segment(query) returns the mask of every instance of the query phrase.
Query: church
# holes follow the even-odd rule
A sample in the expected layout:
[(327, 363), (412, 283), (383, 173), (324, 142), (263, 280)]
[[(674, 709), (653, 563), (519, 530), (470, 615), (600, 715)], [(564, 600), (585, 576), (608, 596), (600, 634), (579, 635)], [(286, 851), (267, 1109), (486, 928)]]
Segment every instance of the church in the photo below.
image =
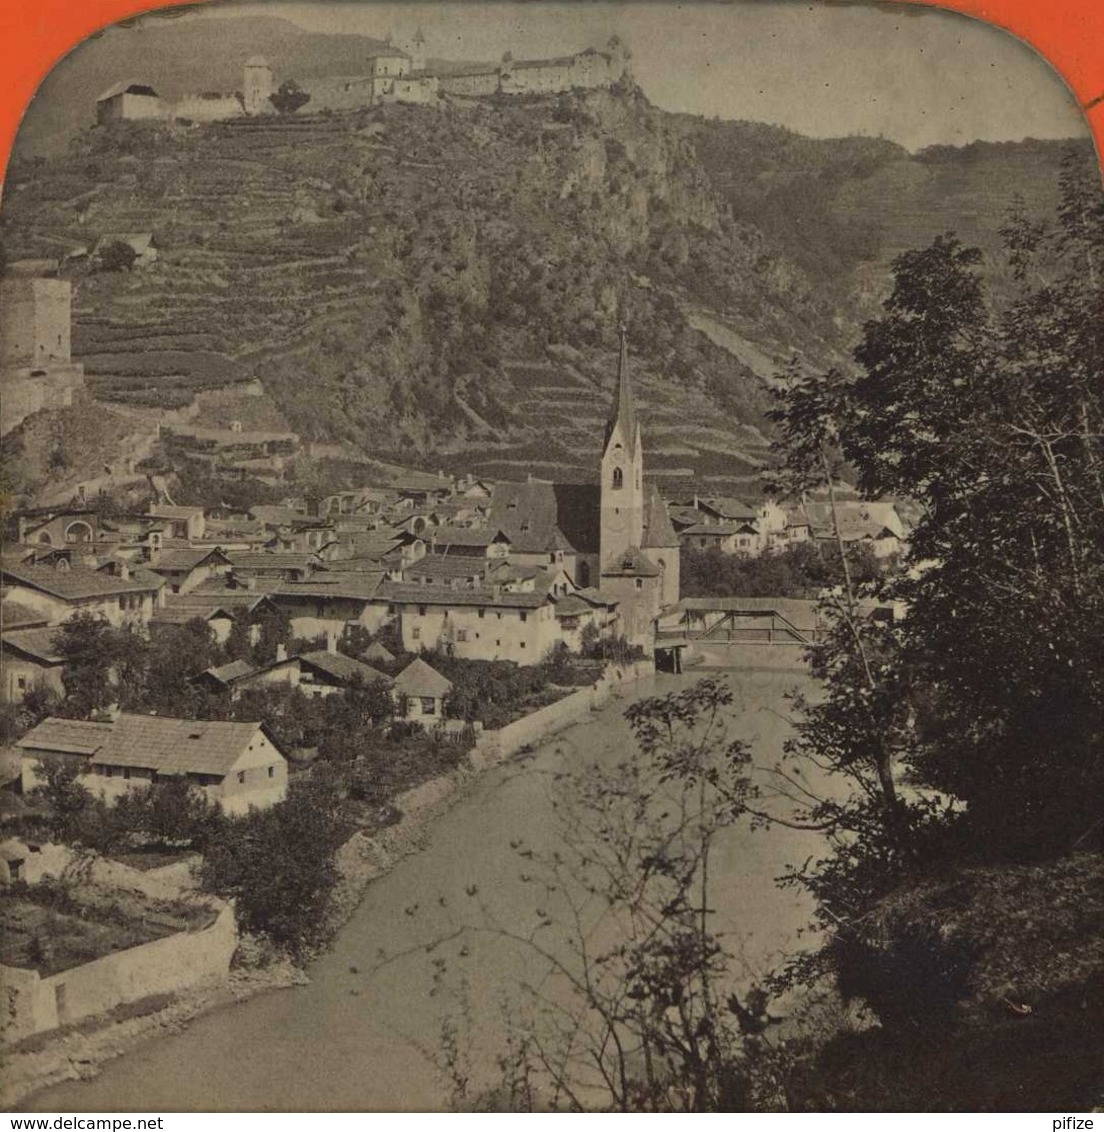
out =
[(617, 603), (620, 633), (631, 642), (649, 649), (656, 616), (679, 599), (679, 540), (669, 520), (666, 507), (655, 485), (644, 481), (644, 446), (631, 380), (626, 331), (622, 327), (616, 388), (605, 430), (597, 485), (536, 481), (495, 485), (488, 525), (500, 528), (510, 539), (511, 559), (561, 565), (580, 588), (594, 590), (603, 599)]

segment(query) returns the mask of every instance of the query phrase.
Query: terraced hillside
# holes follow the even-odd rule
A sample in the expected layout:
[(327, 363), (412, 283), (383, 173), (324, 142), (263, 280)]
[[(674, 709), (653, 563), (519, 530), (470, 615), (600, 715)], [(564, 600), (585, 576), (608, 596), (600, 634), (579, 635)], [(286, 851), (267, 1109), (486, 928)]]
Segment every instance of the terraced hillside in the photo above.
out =
[(763, 460), (765, 385), (752, 369), (688, 324), (688, 310), (703, 307), (820, 362), (836, 355), (843, 340), (829, 310), (753, 228), (732, 223), (677, 125), (632, 89), (445, 110), (395, 106), (358, 113), (249, 120), (197, 128), (127, 124), (90, 130), (67, 155), (14, 166), (3, 211), (8, 256), (59, 256), (113, 233), (152, 232), (159, 255), (156, 264), (127, 271), (99, 271), (85, 256), (69, 262), (76, 285), (74, 346), (97, 398), (137, 406), (180, 407), (198, 391), (259, 380), (291, 427), (307, 439), (349, 442), (375, 455), (454, 457), (491, 475), (525, 469), (584, 475), (592, 469), (614, 372), (617, 322), (628, 317), (655, 472), (687, 469), (745, 476)]
[[(863, 313), (884, 290), (886, 255), (951, 216), (935, 198), (955, 184), (966, 224), (993, 237), (1003, 220), (1002, 194), (944, 168), (992, 156), (912, 158), (889, 143), (795, 141), (774, 152), (777, 130), (740, 123), (707, 124), (658, 111), (629, 85), (619, 90), (429, 108), (396, 106), (346, 113), (247, 119), (195, 128), (134, 123), (88, 129), (63, 156), (23, 160), (11, 167), (1, 219), (8, 258), (64, 255), (113, 233), (152, 232), (160, 257), (151, 267), (105, 272), (80, 255), (66, 267), (76, 283), (74, 347), (97, 398), (137, 408), (180, 408), (198, 392), (260, 381), (282, 421), (305, 439), (346, 445), (382, 459), (475, 469), (486, 475), (590, 475), (616, 368), (617, 323), (627, 318), (653, 474), (731, 486), (749, 481), (767, 457), (765, 410), (773, 373), (794, 354), (815, 365), (845, 362)], [(1027, 187), (1029, 212), (1045, 213), (1061, 152), (1054, 146), (1029, 152), (1031, 177), (1014, 177), (1017, 149), (1001, 150), (1008, 185)], [(887, 201), (912, 202), (897, 218)]]

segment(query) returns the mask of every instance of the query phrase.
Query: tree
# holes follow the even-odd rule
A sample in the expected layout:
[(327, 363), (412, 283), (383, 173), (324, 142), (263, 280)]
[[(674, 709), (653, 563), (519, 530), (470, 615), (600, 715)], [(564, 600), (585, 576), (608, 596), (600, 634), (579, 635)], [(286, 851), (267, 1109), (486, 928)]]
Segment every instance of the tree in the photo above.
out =
[(296, 112), (310, 101), (310, 94), (302, 89), (294, 79), (288, 79), (281, 83), (277, 90), (268, 97), (277, 112), (283, 115), (288, 115)]
[[(680, 692), (638, 701), (626, 711), (635, 746), (611, 763), (579, 767), (563, 779), (554, 798), (560, 818), (557, 849), (547, 853), (516, 843), (523, 882), (533, 886), (534, 906), (531, 931), (501, 925), (473, 885), (468, 894), (479, 910), (474, 923), (447, 938), (458, 958), (445, 958), (445, 940), (432, 947), (437, 982), (447, 985), (446, 968), (464, 959), (468, 933), (485, 933), (513, 941), (538, 958), (543, 975), (525, 989), (527, 1005), (519, 1016), (511, 1009), (516, 1028), (503, 1062), (507, 1103), (528, 1106), (540, 1090), (543, 1106), (576, 1110), (612, 1108), (617, 1111), (731, 1111), (776, 1103), (772, 1082), (757, 1067), (769, 1020), (765, 995), (731, 970), (732, 959), (715, 929), (711, 863), (717, 837), (743, 816), (748, 789), (746, 747), (726, 738), (726, 720), (735, 703), (729, 686), (707, 678)], [(461, 1103), (471, 1103), (456, 1023), (447, 1024), (445, 1048)]]
[(55, 635), (55, 648), (63, 660), (62, 679), (67, 696), (60, 708), (63, 714), (76, 718), (87, 718), (116, 702), (122, 688), (131, 697), (139, 696), (144, 680), (145, 643), (130, 629), (116, 629), (101, 616), (80, 612), (62, 623)]
[(200, 618), (183, 625), (168, 626), (157, 631), (151, 639), (148, 651), (146, 677), (140, 698), (132, 693), (126, 697), (127, 705), (156, 711), (162, 715), (183, 717), (196, 715), (201, 709), (202, 695), (189, 680), (218, 662), (218, 650), (211, 627)]
[(298, 960), (302, 959), (328, 939), (330, 898), (339, 877), (334, 859), (338, 848), (351, 831), (342, 817), (337, 782), (318, 767), (307, 782), (294, 784), (286, 799), (267, 809), (254, 809), (242, 817), (229, 819), (207, 847), (200, 873), (203, 889), (235, 900), (236, 915), (241, 929), (266, 938)]
[(81, 815), (93, 802), (93, 794), (80, 782), (83, 768), (78, 760), (55, 757), (48, 757), (38, 761), (38, 772), (41, 782), (31, 793), (49, 808), (51, 835), (56, 841), (65, 842), (70, 840)]
[(106, 245), (100, 252), (98, 258), (100, 271), (111, 272), (130, 271), (139, 255), (129, 243), (119, 240), (115, 240)]

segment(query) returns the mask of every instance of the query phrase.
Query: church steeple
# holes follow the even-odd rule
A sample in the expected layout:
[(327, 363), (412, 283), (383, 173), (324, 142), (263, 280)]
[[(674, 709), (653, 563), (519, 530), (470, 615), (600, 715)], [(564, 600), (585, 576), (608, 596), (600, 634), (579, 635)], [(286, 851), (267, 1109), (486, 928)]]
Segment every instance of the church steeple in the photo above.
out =
[(639, 426), (636, 416), (635, 406), (628, 363), (627, 342), (627, 328), (622, 324), (620, 331), (620, 353), (616, 395), (606, 427), (604, 443), (604, 448), (608, 448), (611, 438), (620, 425), (621, 434), (630, 456), (635, 458), (639, 444)]

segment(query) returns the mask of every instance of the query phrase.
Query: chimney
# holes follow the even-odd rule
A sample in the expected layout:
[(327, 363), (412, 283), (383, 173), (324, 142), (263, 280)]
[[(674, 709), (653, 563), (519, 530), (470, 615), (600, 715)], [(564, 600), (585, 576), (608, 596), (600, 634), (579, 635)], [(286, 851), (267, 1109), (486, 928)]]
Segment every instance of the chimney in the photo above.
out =
[(338, 635), (336, 631), (331, 629), (326, 633), (326, 651), (331, 654), (337, 654), (337, 649)]
[(276, 644), (275, 657), (276, 662), (287, 661), (287, 646), (283, 643)]

